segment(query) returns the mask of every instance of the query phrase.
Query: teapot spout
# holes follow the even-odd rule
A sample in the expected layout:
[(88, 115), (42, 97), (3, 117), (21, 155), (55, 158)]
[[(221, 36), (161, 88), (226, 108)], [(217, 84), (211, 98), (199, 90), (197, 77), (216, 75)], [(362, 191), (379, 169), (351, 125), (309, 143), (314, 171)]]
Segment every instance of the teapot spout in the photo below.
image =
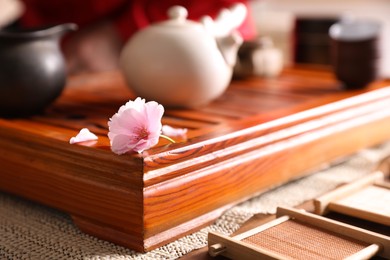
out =
[(216, 39), (218, 47), (226, 63), (229, 67), (234, 67), (235, 64), (237, 59), (237, 53), (239, 48), (243, 42), (243, 38), (241, 36), (238, 32), (233, 32), (227, 36), (219, 38)]
[(15, 40), (17, 39), (21, 40), (43, 38), (53, 37), (58, 39), (62, 37), (66, 32), (74, 31), (78, 29), (77, 25), (73, 23), (67, 23), (63, 24), (59, 24), (59, 25), (39, 27), (24, 29), (25, 28), (19, 29), (13, 29), (15, 28), (0, 30), (0, 37), (4, 39), (11, 39)]
[(78, 27), (76, 24), (72, 23), (63, 23), (65, 24), (61, 24), (50, 27), (46, 30), (46, 33), (53, 35), (57, 35), (61, 37), (62, 36), (66, 33), (68, 32), (75, 31), (79, 28)]

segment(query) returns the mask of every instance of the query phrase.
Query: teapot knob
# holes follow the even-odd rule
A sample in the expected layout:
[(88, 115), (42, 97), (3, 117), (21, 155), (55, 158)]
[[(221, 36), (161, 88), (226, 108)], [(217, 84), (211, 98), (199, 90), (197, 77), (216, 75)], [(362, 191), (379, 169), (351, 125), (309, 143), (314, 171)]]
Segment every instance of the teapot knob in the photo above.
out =
[(188, 13), (187, 9), (181, 6), (176, 5), (169, 8), (167, 14), (170, 19), (180, 21), (185, 21), (188, 15)]

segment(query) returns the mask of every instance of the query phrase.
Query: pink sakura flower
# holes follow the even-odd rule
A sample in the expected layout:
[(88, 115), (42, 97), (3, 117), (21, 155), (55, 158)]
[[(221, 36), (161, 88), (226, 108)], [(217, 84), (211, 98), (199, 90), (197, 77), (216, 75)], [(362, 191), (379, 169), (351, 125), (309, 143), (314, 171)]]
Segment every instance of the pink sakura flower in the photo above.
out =
[(119, 154), (123, 154), (129, 151), (134, 151), (140, 153), (158, 143), (162, 127), (161, 119), (164, 112), (164, 107), (156, 102), (152, 101), (146, 103), (144, 99), (138, 98), (133, 101), (128, 101), (125, 105), (121, 106), (118, 112), (112, 116), (108, 123), (109, 129), (108, 138), (109, 136), (112, 152)]

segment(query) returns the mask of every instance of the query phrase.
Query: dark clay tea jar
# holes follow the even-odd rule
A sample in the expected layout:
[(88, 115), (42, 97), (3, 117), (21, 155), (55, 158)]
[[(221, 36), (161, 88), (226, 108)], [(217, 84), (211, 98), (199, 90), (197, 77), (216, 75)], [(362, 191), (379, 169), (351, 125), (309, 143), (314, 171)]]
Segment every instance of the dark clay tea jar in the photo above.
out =
[(345, 19), (331, 26), (329, 31), (331, 42), (332, 60), (336, 77), (343, 83), (345, 89), (358, 89), (366, 87), (368, 84), (376, 79), (378, 75), (378, 65), (380, 54), (378, 47), (378, 42), (381, 28), (380, 23), (375, 21), (350, 19)]
[(0, 117), (16, 117), (33, 115), (40, 112), (55, 100), (61, 93), (65, 85), (66, 79), (66, 67), (64, 58), (59, 46), (59, 42), (61, 38), (65, 33), (76, 29), (76, 24), (64, 24), (55, 26), (33, 30), (0, 30)]

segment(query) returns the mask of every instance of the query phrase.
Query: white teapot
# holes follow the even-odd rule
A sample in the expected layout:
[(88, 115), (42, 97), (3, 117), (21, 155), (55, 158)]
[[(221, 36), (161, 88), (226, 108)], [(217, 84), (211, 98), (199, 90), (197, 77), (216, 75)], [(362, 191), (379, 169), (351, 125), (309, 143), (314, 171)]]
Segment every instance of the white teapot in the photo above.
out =
[(221, 95), (229, 85), (236, 60), (238, 48), (243, 42), (242, 38), (235, 30), (245, 18), (247, 9), (243, 4), (237, 4), (229, 9), (222, 9), (215, 21), (208, 16), (202, 17), (201, 22), (187, 21), (187, 10), (180, 6), (173, 6), (168, 11), (169, 20), (152, 25), (138, 32), (127, 42), (122, 51), (120, 59), (120, 65), (129, 86), (137, 95), (148, 100), (154, 100), (166, 106), (177, 107), (196, 107), (204, 105)]

